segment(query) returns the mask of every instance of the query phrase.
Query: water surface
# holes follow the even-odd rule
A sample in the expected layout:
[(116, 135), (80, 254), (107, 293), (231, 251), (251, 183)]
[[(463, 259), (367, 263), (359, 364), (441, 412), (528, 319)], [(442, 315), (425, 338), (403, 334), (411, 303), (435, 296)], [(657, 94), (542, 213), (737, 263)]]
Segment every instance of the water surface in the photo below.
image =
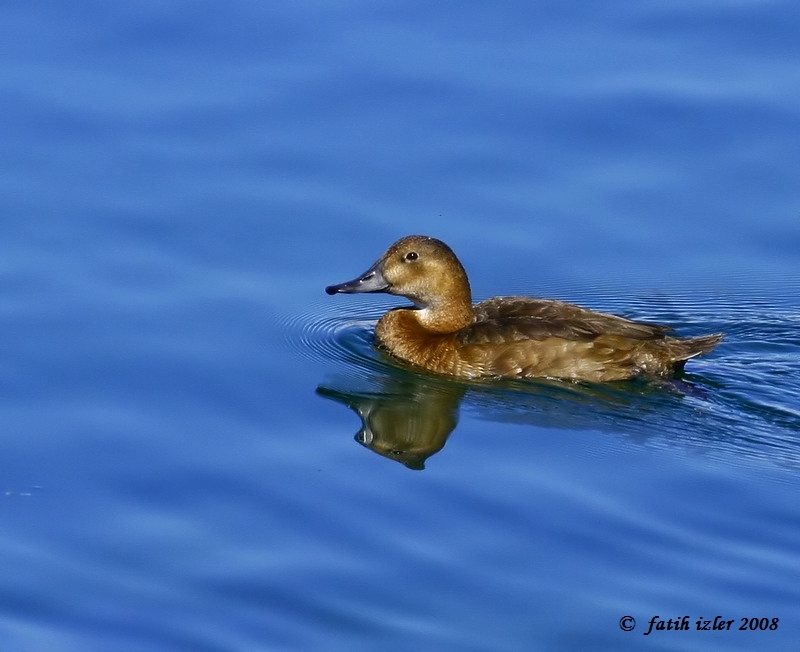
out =
[[(524, 3), (261, 3), (62, 5), (46, 1), (0, 9), (3, 220), (0, 226), (0, 430), (0, 650), (132, 650), (786, 650), (800, 633), (800, 290), (798, 9), (791, 3)], [(371, 327), (393, 298), (325, 296), (322, 288), (365, 270), (394, 239), (409, 233), (427, 233), (447, 241), (466, 264), (476, 300), (503, 293), (547, 296), (673, 326), (681, 336), (725, 331), (725, 342), (670, 386), (626, 382), (602, 387), (549, 382), (456, 382), (410, 371), (373, 349)], [(777, 630), (642, 633), (656, 614), (662, 618), (779, 618)], [(623, 615), (637, 620), (632, 633), (619, 629)]]

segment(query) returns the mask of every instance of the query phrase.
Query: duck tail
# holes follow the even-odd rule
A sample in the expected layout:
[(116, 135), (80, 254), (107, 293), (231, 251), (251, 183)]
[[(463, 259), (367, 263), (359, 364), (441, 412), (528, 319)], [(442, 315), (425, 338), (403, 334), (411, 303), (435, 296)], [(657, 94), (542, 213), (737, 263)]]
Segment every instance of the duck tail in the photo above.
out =
[(724, 334), (719, 333), (690, 338), (673, 340), (673, 348), (674, 362), (681, 366), (689, 359), (705, 354), (713, 350), (724, 338)]

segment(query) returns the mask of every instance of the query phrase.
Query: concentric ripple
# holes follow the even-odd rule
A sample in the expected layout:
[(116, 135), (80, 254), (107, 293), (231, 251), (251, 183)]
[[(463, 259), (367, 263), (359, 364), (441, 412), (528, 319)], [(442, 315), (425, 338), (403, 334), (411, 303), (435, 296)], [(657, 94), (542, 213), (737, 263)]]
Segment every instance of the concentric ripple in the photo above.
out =
[(372, 312), (355, 316), (339, 307), (321, 306), (308, 307), (303, 312), (285, 316), (278, 324), (292, 350), (303, 358), (318, 361), (348, 364), (365, 373), (389, 369), (390, 365), (384, 360), (376, 350), (373, 343), (373, 331), (381, 312)]

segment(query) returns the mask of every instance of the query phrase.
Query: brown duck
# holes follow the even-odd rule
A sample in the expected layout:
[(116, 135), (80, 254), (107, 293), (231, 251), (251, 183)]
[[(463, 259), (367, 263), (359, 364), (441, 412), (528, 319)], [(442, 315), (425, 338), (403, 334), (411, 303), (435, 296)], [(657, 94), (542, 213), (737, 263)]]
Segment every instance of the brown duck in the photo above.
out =
[(639, 377), (665, 377), (680, 371), (688, 359), (710, 352), (723, 338), (722, 333), (690, 338), (667, 336), (670, 327), (627, 319), (559, 301), (517, 296), (492, 298), (473, 305), (468, 279), (463, 267), (451, 249), (441, 241), (430, 237), (413, 235), (397, 240), (367, 272), (352, 281), (327, 287), (327, 294), (381, 292), (404, 296), (413, 302), (413, 306), (392, 309), (379, 320), (374, 331), (378, 344), (397, 358), (430, 371), (462, 378), (501, 377), (531, 378), (544, 377), (595, 382), (615, 381)]

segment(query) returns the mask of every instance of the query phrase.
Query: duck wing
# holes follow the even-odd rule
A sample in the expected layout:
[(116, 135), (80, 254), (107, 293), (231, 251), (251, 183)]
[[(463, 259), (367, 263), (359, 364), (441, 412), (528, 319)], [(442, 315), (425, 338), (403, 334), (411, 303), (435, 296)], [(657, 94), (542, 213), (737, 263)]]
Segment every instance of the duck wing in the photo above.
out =
[(480, 302), (474, 306), (476, 321), (460, 333), (462, 344), (498, 343), (525, 340), (544, 340), (550, 338), (557, 338), (575, 341), (590, 341), (601, 335), (615, 335), (637, 340), (650, 340), (663, 339), (670, 328), (662, 325), (630, 320), (610, 314), (593, 311), (580, 306), (559, 301), (524, 297), (499, 297)]

